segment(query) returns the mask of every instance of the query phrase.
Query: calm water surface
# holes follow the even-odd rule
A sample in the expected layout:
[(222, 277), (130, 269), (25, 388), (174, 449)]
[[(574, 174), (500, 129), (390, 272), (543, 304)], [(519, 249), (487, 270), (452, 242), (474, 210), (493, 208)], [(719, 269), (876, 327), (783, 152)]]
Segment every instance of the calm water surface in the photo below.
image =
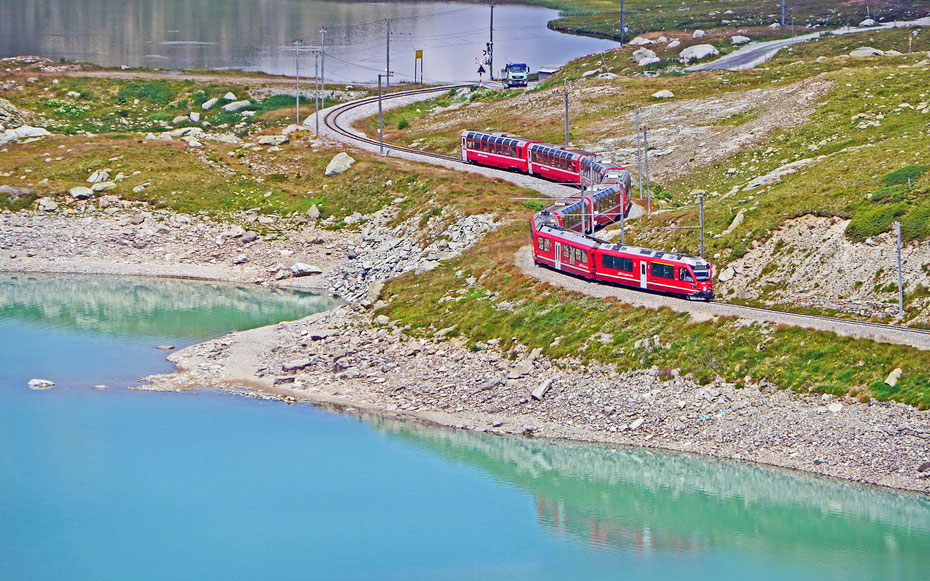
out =
[[(533, 440), (428, 428), (373, 418), (340, 416), (309, 406), (260, 401), (212, 391), (173, 394), (122, 389), (140, 375), (168, 369), (158, 343), (182, 345), (231, 329), (296, 317), (331, 306), (320, 298), (242, 287), (171, 281), (124, 281), (97, 277), (0, 277), (0, 579), (126, 578), (235, 579), (435, 579), (514, 578), (567, 579), (622, 578), (732, 579), (924, 579), (930, 545), (929, 498), (748, 465), (652, 451)], [(25, 388), (26, 379), (39, 376), (59, 382), (47, 392)], [(116, 387), (92, 390), (96, 382)]]
[[(386, 18), (391, 20), (391, 68), (400, 80), (412, 79), (415, 50), (424, 50), (424, 76), (427, 81), (478, 79), (476, 58), (481, 57), (489, 36), (490, 13), (488, 2), (426, 0), (369, 2), (343, 0), (0, 0), (0, 56), (32, 54), (101, 64), (169, 68), (233, 68), (293, 75), (296, 67), (293, 40), (301, 37), (308, 46), (321, 44), (320, 27), (327, 27), (325, 77), (338, 83), (373, 80), (385, 70)], [(544, 65), (561, 65), (577, 57), (617, 46), (613, 42), (562, 34), (546, 29), (547, 22), (559, 16), (556, 11), (532, 6), (498, 2), (494, 12), (494, 66), (498, 70), (509, 60), (527, 62), (533, 71)], [(301, 58), (303, 75), (313, 74), (314, 58), (309, 52)]]

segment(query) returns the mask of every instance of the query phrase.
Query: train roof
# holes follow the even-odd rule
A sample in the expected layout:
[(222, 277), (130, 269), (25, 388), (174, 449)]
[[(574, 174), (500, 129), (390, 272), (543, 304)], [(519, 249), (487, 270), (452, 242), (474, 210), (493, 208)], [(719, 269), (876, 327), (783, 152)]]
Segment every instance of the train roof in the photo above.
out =
[(507, 133), (503, 132), (476, 131), (474, 130), (462, 130), (461, 135), (465, 137), (472, 136), (487, 136), (495, 138), (509, 139), (526, 143), (535, 143), (534, 141)]
[(593, 155), (589, 152), (566, 147), (562, 145), (557, 145), (550, 143), (536, 141), (532, 143), (531, 147), (535, 149), (543, 148), (544, 149), (550, 149), (558, 152), (562, 152), (581, 157), (588, 157)]

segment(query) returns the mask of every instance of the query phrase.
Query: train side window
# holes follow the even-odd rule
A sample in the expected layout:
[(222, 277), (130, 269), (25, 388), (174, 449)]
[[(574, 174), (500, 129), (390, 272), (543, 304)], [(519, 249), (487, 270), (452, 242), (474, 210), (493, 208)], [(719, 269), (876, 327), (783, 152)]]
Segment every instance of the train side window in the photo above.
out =
[(537, 237), (537, 243), (538, 249), (543, 252), (549, 252), (551, 244), (549, 239), (541, 237)]
[(679, 279), (683, 281), (693, 283), (694, 281), (690, 273), (686, 267), (680, 267), (679, 272)]
[(622, 271), (631, 273), (634, 272), (633, 263), (632, 259), (624, 257), (620, 257), (618, 262), (617, 269)]
[(603, 268), (608, 268), (612, 269), (616, 267), (614, 267), (614, 257), (610, 255), (602, 255), (601, 258), (602, 258), (601, 263)]
[(670, 279), (674, 279), (674, 267), (672, 266), (656, 262), (652, 262), (650, 265), (650, 273), (653, 277)]
[(583, 264), (587, 264), (587, 260), (588, 254), (587, 250), (578, 249), (579, 257), (579, 261)]

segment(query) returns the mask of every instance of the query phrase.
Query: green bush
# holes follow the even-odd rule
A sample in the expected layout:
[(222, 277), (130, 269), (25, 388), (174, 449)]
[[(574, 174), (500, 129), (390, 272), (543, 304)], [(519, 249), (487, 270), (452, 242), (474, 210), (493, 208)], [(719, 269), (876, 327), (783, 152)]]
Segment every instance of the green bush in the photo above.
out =
[(930, 205), (925, 204), (911, 209), (904, 217), (901, 221), (901, 231), (902, 237), (905, 241), (924, 240), (930, 238)]
[(907, 184), (909, 180), (913, 182), (929, 169), (930, 166), (924, 165), (910, 165), (891, 172), (887, 174), (882, 178), (881, 182), (886, 185)]
[(126, 98), (145, 100), (155, 103), (166, 105), (174, 99), (175, 93), (165, 81), (136, 81), (127, 84), (120, 89), (119, 96)]
[(895, 219), (905, 214), (907, 210), (906, 204), (898, 203), (885, 205), (862, 205), (855, 209), (853, 216), (846, 230), (846, 235), (855, 240), (862, 240), (888, 231)]
[(900, 202), (906, 200), (907, 190), (906, 186), (898, 185), (892, 185), (881, 188), (873, 193), (871, 200), (876, 203), (882, 203), (884, 204)]
[(408, 128), (410, 124), (408, 120), (406, 118), (402, 118), (398, 121), (397, 125), (397, 129), (402, 130)]

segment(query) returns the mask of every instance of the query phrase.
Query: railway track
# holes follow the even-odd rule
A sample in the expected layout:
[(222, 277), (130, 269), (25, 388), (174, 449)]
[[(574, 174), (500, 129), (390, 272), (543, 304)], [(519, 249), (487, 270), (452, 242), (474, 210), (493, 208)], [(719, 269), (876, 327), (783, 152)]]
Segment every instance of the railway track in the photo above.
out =
[[(865, 321), (858, 321), (823, 315), (804, 314), (719, 302), (702, 303), (629, 289), (595, 284), (560, 273), (539, 267), (534, 264), (528, 246), (516, 253), (515, 259), (518, 267), (532, 277), (591, 296), (616, 297), (629, 303), (653, 308), (668, 307), (675, 311), (689, 313), (695, 316), (734, 316), (748, 320), (788, 325), (836, 333), (840, 335), (911, 346), (923, 350), (930, 350), (930, 330), (919, 329)], [(333, 107), (325, 111), (323, 119), (326, 128), (340, 140), (370, 149), (380, 145), (379, 141), (355, 133), (340, 123), (359, 109), (377, 103), (379, 97), (370, 97)], [(407, 158), (457, 169), (475, 171), (476, 167), (465, 163), (459, 158), (385, 143), (385, 149), (403, 154)], [(487, 174), (542, 191), (554, 184), (533, 177), (487, 168), (479, 168)], [(388, 100), (442, 92), (473, 85), (459, 84), (390, 94), (381, 98)]]

